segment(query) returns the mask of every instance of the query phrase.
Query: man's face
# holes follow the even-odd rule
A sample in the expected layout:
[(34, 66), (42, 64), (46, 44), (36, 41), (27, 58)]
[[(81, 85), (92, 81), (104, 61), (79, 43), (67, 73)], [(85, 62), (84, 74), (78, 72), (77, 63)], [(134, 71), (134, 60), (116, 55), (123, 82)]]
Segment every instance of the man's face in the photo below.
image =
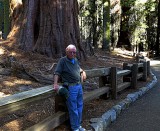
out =
[(72, 59), (76, 57), (76, 49), (75, 48), (71, 48), (67, 50), (66, 53), (67, 57), (70, 59)]

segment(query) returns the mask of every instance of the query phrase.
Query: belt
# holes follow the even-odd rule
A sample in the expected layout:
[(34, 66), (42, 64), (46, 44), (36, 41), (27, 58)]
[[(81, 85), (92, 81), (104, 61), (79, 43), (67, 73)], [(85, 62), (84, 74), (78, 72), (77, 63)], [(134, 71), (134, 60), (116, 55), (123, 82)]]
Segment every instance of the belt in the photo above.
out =
[(69, 83), (69, 86), (75, 86), (80, 84), (80, 82), (76, 82), (78, 83)]
[(72, 83), (64, 82), (62, 85), (70, 87), (68, 86), (75, 86), (79, 84), (81, 84), (81, 82)]

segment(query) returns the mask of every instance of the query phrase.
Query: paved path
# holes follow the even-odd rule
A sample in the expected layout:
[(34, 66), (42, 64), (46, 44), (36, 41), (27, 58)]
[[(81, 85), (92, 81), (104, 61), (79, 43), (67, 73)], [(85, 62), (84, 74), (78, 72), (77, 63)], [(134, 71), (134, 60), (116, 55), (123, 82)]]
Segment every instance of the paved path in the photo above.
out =
[(134, 103), (130, 105), (130, 107), (122, 112), (118, 117), (115, 122), (109, 125), (107, 129), (107, 131), (160, 131), (160, 61), (151, 61), (152, 71), (156, 76), (158, 81), (156, 85), (144, 95), (135, 102)]

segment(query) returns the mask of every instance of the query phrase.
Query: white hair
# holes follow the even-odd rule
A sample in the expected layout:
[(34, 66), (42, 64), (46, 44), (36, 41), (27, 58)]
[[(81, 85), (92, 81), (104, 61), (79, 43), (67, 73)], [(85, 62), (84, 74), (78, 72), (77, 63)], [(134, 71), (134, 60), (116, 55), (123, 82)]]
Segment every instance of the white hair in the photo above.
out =
[(71, 44), (66, 47), (66, 51), (68, 51), (70, 49), (75, 49), (76, 51), (76, 49), (75, 45)]

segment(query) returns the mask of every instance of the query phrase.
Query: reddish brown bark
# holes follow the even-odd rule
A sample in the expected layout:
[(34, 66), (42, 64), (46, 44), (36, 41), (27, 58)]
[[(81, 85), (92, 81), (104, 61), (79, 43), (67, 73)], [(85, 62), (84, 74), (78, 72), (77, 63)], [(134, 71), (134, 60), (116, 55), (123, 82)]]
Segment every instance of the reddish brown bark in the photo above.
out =
[(78, 17), (78, 2), (75, 0), (35, 0), (29, 1), (31, 0), (26, 0), (23, 4), (23, 16), (21, 20), (22, 22), (20, 31), (19, 42), (21, 48), (26, 51), (35, 51), (46, 55), (50, 57), (60, 57), (64, 55), (65, 55), (65, 49), (67, 45), (72, 44), (76, 45), (78, 49), (78, 56), (81, 57), (82, 55), (85, 56), (85, 54), (81, 44)]

